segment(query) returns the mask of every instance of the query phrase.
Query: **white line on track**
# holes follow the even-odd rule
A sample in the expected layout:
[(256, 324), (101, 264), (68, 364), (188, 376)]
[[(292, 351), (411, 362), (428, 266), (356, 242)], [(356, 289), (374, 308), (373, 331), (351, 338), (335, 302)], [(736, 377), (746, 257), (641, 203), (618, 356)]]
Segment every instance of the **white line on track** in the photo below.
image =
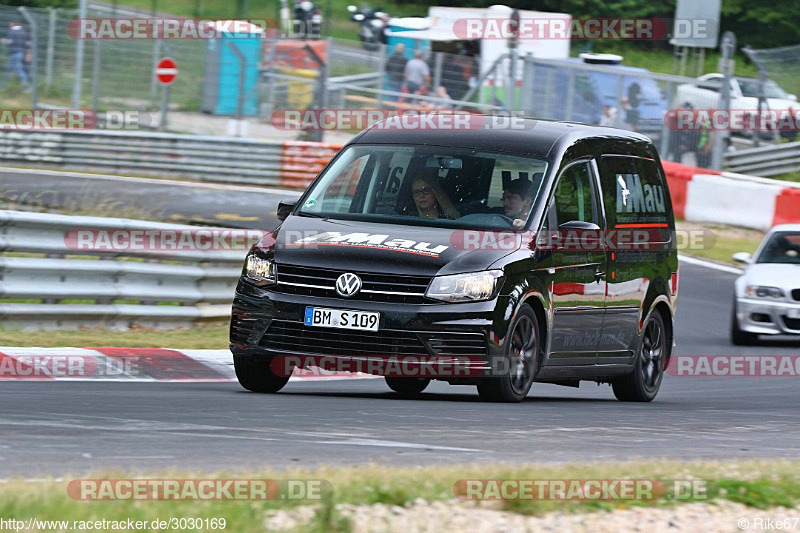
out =
[(722, 265), (712, 262), (681, 254), (679, 254), (679, 260), (689, 264), (691, 264), (721, 271), (729, 273), (742, 274), (743, 270), (734, 267)]
[(350, 438), (345, 440), (327, 441), (315, 441), (319, 444), (353, 445), (360, 446), (395, 447), (402, 448), (425, 449), (451, 451), (480, 452), (481, 450), (475, 449), (452, 447), (394, 441), (360, 438)]

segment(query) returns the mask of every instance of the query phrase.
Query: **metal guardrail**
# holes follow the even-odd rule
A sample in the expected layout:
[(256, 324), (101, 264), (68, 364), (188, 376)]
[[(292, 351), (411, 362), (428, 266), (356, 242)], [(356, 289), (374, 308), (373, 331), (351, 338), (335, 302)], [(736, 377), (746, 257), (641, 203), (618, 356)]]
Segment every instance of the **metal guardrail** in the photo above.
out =
[(291, 141), (277, 142), (214, 136), (169, 134), (146, 132), (92, 131), (38, 131), (0, 130), (0, 161), (53, 166), (74, 169), (127, 173), (125, 174), (184, 176), (203, 180), (304, 188), (310, 183), (342, 146), (338, 144)]
[(779, 144), (728, 152), (723, 155), (723, 165), (725, 169), (734, 172), (755, 174), (761, 176), (771, 176), (791, 172), (800, 171), (800, 141), (791, 143)]
[(77, 248), (68, 236), (76, 230), (98, 231), (152, 230), (196, 233), (203, 230), (238, 231), (225, 228), (208, 228), (123, 219), (58, 215), (0, 210), (0, 327), (33, 330), (104, 326), (124, 330), (134, 323), (152, 327), (185, 327), (204, 322), (225, 320), (230, 316), (232, 299), (248, 245), (243, 241), (253, 242), (261, 233), (256, 231), (246, 232), (238, 249), (172, 251), (119, 249), (109, 252)]

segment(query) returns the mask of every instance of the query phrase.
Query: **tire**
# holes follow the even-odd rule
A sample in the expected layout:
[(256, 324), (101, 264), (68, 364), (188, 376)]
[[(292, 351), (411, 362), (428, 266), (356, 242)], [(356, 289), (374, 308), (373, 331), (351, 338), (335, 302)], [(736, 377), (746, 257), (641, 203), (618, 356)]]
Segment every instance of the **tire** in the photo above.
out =
[(531, 387), (537, 370), (542, 342), (538, 320), (530, 306), (523, 304), (511, 324), (506, 338), (505, 363), (507, 370), (503, 375), (484, 379), (477, 387), (479, 396), (485, 401), (514, 403), (522, 401), (527, 395)]
[(731, 321), (731, 340), (734, 345), (752, 345), (757, 343), (759, 335), (752, 333), (741, 330), (738, 323), (737, 314), (736, 301), (734, 300)]
[(642, 337), (634, 365), (633, 372), (612, 382), (612, 388), (615, 396), (619, 401), (634, 402), (650, 402), (656, 397), (662, 381), (666, 362), (670, 355), (672, 339), (669, 337), (663, 317), (659, 311), (654, 311), (644, 326)]
[(385, 376), (385, 380), (390, 389), (404, 396), (413, 396), (418, 394), (425, 390), (430, 383), (430, 379), (422, 378), (397, 377), (393, 376)]
[(280, 376), (274, 373), (270, 367), (270, 361), (266, 359), (255, 358), (251, 356), (234, 356), (234, 365), (236, 376), (241, 386), (250, 391), (260, 393), (273, 393), (277, 392), (284, 387), (289, 380), (289, 376)]

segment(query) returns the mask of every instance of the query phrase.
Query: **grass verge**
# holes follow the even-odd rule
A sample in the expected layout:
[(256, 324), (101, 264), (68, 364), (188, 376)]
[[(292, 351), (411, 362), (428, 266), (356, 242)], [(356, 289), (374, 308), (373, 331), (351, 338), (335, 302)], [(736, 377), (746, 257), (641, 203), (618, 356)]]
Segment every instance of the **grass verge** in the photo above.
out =
[(100, 329), (84, 329), (73, 331), (60, 330), (32, 333), (18, 330), (0, 330), (0, 346), (31, 347), (98, 347), (111, 346), (134, 347), (163, 347), (181, 349), (228, 349), (228, 324), (197, 328), (159, 330), (140, 327), (132, 328), (128, 331), (111, 331)]
[(721, 225), (701, 224), (692, 223), (681, 220), (676, 220), (676, 228), (682, 236), (678, 241), (679, 245), (678, 249), (681, 253), (715, 261), (739, 266), (743, 266), (731, 259), (732, 254), (739, 252), (747, 252), (753, 254), (766, 233), (760, 231)]
[[(564, 502), (535, 500), (490, 502), (479, 502), (480, 507), (537, 516), (552, 511), (574, 513), (644, 506), (671, 506), (683, 503), (727, 500), (759, 509), (779, 507), (794, 508), (800, 504), (800, 462), (785, 460), (743, 462), (679, 462), (657, 461), (614, 464), (531, 465), (486, 465), (409, 468), (389, 468), (372, 464), (358, 467), (323, 467), (314, 469), (264, 470), (245, 472), (224, 471), (212, 474), (196, 472), (167, 472), (135, 476), (153, 479), (223, 479), (328, 480), (333, 491), (324, 501), (286, 498), (267, 501), (75, 501), (67, 495), (67, 485), (74, 477), (27, 482), (23, 480), (8, 480), (0, 485), (0, 516), (24, 520), (34, 517), (40, 520), (137, 520), (151, 522), (155, 520), (225, 518), (225, 530), (241, 532), (263, 531), (268, 511), (314, 505), (316, 510), (305, 531), (347, 531), (349, 525), (337, 515), (335, 504), (371, 505), (377, 503), (402, 506), (421, 498), (428, 501), (448, 501), (454, 499), (453, 487), (458, 480), (469, 479), (570, 480), (604, 479), (702, 480), (717, 488), (712, 499), (698, 493), (680, 501), (655, 500), (579, 501)], [(107, 472), (85, 475), (84, 479), (116, 479), (134, 477), (131, 473)]]

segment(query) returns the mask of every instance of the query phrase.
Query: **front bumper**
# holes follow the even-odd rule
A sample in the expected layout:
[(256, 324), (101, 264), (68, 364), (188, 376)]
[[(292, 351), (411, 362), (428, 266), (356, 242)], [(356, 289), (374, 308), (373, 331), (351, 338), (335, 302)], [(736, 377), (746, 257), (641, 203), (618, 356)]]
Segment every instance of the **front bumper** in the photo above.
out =
[[(738, 298), (736, 318), (741, 330), (752, 333), (777, 335), (781, 334), (800, 335), (800, 303), (768, 301), (749, 298)], [(798, 318), (794, 318), (788, 315), (796, 313)]]
[[(489, 301), (469, 303), (398, 304), (365, 300), (349, 300), (332, 297), (313, 297), (282, 293), (240, 281), (233, 306), (230, 348), (234, 355), (272, 359), (278, 356), (299, 356), (311, 366), (322, 360), (336, 368), (351, 368), (355, 371), (387, 376), (387, 360), (400, 362), (400, 375), (413, 375), (445, 379), (484, 376), (504, 359), (500, 341), (505, 335), (503, 314), (509, 297), (499, 296)], [(310, 306), (381, 312), (378, 333), (304, 326), (305, 309)], [(399, 367), (389, 365), (389, 375)], [(459, 360), (454, 373), (453, 360)]]

